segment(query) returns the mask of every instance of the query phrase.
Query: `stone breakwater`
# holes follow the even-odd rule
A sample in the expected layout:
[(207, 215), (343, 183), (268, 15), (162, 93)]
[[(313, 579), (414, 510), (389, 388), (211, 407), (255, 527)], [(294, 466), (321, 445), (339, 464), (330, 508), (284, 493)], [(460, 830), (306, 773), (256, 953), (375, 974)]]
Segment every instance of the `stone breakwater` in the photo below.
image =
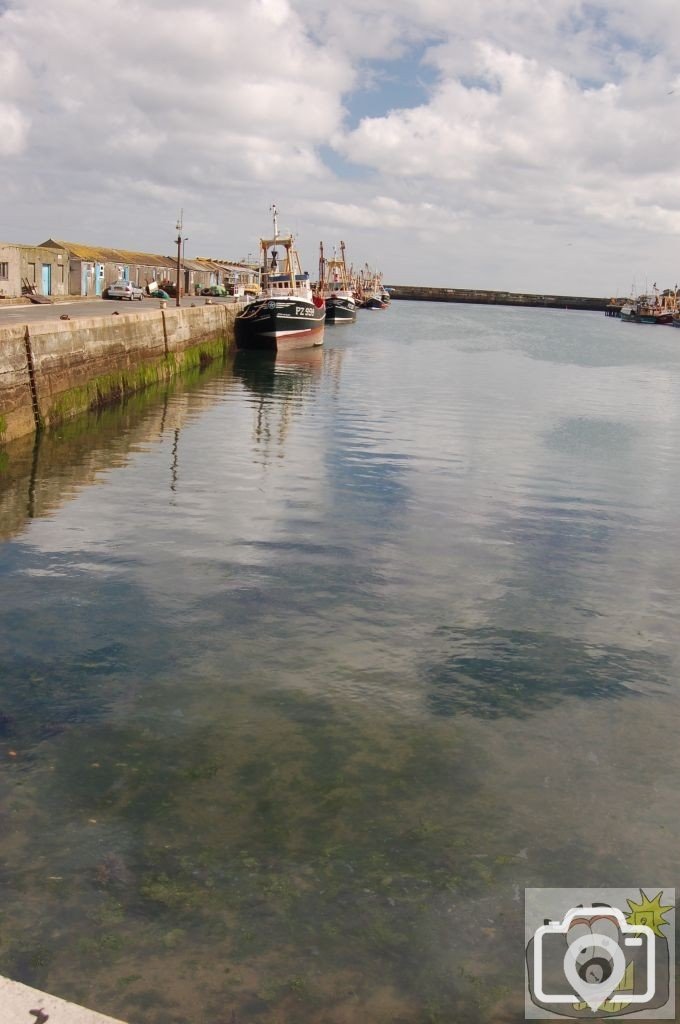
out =
[(233, 345), (235, 317), (242, 305), (210, 305), (60, 321), (46, 321), (0, 328), (0, 444), (49, 426), (54, 426), (85, 411), (100, 408), (153, 383), (168, 379), (182, 370), (205, 364), (223, 355)]
[(603, 311), (611, 302), (610, 298), (521, 293), (498, 291), (426, 287), (420, 286), (388, 286), (392, 299), (495, 305), (502, 305), (598, 311)]

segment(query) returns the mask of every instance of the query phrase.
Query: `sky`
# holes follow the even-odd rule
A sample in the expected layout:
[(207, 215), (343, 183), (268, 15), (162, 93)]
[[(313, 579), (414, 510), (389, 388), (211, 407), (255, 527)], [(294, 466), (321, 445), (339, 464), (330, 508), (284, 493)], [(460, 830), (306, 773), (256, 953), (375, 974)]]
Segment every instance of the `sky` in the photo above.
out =
[(349, 262), (381, 269), (385, 282), (603, 296), (680, 283), (680, 5), (676, 0), (588, 2), (576, 0), (294, 0), (86, 0), (0, 0), (0, 240), (37, 244), (49, 237), (171, 254), (181, 208), (187, 255), (239, 259), (257, 253), (259, 236), (269, 234), (271, 203), (279, 207), (281, 229), (296, 233), (304, 267), (315, 274), (320, 240), (329, 252), (344, 239)]

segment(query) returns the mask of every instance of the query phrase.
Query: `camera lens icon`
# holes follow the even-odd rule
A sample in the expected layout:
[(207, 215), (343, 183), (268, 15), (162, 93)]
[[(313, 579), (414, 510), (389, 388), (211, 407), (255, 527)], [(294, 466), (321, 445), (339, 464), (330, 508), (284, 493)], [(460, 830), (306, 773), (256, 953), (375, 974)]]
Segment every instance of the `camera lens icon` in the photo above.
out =
[[(618, 943), (608, 936), (598, 932), (591, 932), (587, 935), (573, 938), (564, 957), (563, 966), (566, 979), (575, 991), (594, 1012), (617, 989), (624, 977), (626, 969), (626, 961)], [(585, 954), (603, 953), (603, 956), (589, 955), (583, 960)]]
[[(575, 965), (581, 979), (590, 984), (604, 983), (611, 977), (614, 967), (614, 955), (611, 949), (619, 949), (622, 938), (617, 921), (611, 917), (604, 916), (591, 920), (581, 917), (573, 920), (566, 935), (566, 943), (575, 955)], [(592, 942), (594, 935), (601, 937), (602, 941)]]
[[(608, 907), (605, 915), (601, 907), (578, 907), (569, 911), (562, 922), (552, 921), (535, 931), (533, 947), (533, 971), (534, 991), (540, 1001), (553, 1004), (568, 1004), (580, 999), (594, 1012), (611, 997), (625, 978), (627, 967), (627, 957), (622, 947), (642, 947), (646, 964), (644, 992), (626, 993), (626, 1003), (648, 1003), (655, 994), (655, 938), (653, 930), (643, 925), (629, 925), (620, 909)], [(564, 977), (570, 992), (545, 991), (543, 971), (544, 954), (552, 964), (558, 951)]]

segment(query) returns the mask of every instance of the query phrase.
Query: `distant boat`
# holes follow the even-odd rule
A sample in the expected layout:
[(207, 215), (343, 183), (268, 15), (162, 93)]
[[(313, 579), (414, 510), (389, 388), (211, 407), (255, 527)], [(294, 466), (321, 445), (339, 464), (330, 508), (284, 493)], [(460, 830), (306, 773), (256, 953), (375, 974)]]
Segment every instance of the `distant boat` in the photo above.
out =
[(348, 324), (356, 322), (356, 303), (350, 281), (345, 259), (345, 242), (340, 242), (341, 257), (338, 259), (336, 252), (331, 259), (324, 256), (323, 243), (320, 243), (320, 254), (318, 292), (325, 300), (326, 310), (326, 323), (335, 324)]
[(359, 302), (360, 308), (369, 309), (385, 309), (388, 303), (384, 296), (384, 288), (382, 282), (382, 275), (365, 264), (365, 265), (359, 276), (359, 292), (361, 297)]
[(674, 318), (678, 313), (677, 292), (669, 290), (660, 295), (656, 287), (653, 295), (642, 295), (635, 299), (627, 300), (621, 308), (620, 313), (620, 319), (625, 322), (668, 325), (674, 323)]
[[(278, 228), (278, 210), (272, 205), (273, 223), (273, 238), (260, 239), (261, 257), (261, 286), (258, 294), (235, 319), (236, 346), (242, 350), (283, 351), (310, 347), (323, 344), (323, 333), (326, 311), (323, 296), (313, 295), (308, 273), (302, 271), (300, 261), (292, 235), (280, 236)], [(284, 251), (279, 258), (279, 249)]]

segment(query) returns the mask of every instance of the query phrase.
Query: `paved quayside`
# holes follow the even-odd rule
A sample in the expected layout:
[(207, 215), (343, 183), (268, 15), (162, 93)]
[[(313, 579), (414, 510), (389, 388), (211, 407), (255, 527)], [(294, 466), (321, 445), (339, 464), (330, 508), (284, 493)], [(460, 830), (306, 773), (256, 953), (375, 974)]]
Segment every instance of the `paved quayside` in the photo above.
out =
[(65, 1001), (56, 997), (0, 976), (0, 1018), (3, 1024), (125, 1024), (123, 1022)]

